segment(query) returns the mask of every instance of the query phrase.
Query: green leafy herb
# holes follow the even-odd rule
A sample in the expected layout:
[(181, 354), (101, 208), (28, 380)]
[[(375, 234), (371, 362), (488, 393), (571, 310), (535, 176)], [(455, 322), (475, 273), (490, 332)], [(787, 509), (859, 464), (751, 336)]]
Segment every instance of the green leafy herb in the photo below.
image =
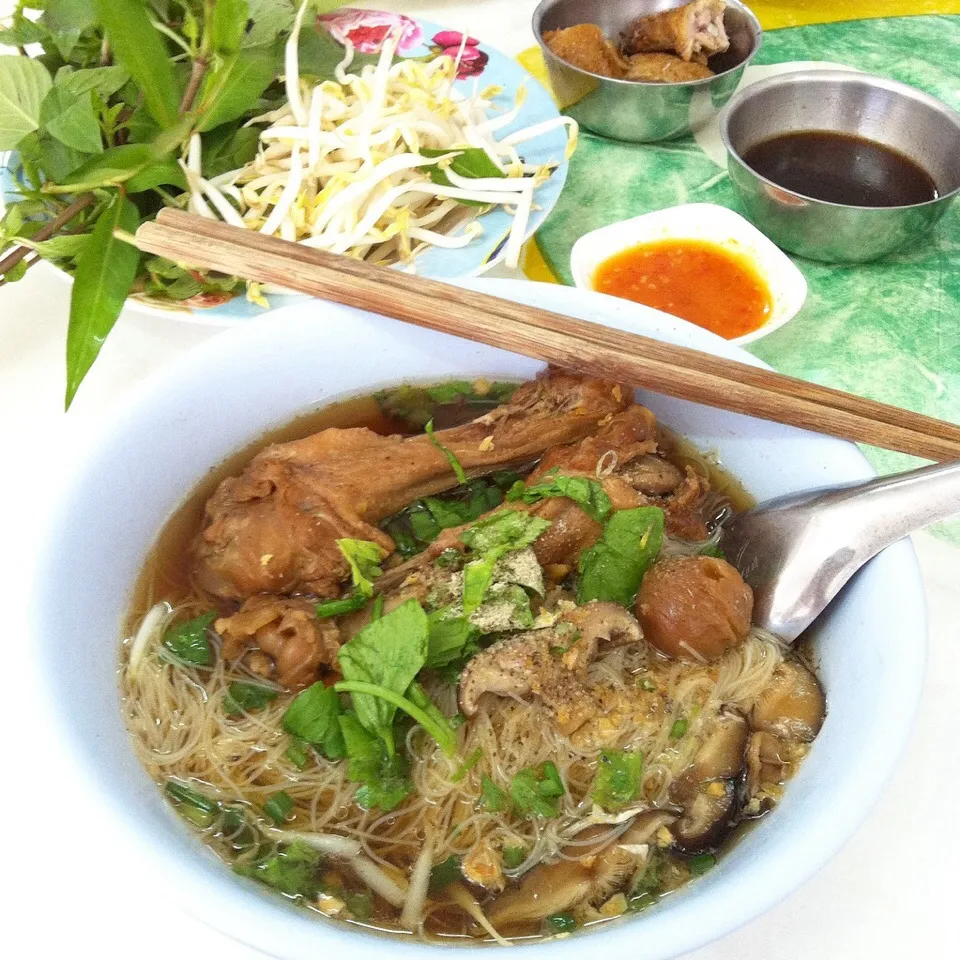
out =
[(373, 597), (373, 580), (383, 574), (380, 564), (385, 554), (384, 549), (377, 544), (370, 541), (354, 539), (340, 539), (335, 542), (349, 565), (355, 592), (366, 598)]
[(303, 691), (290, 703), (282, 717), (282, 727), (290, 734), (310, 744), (323, 744), (337, 731), (340, 712), (340, 700), (335, 690), (318, 681)]
[(552, 762), (548, 761), (535, 768), (525, 768), (515, 775), (511, 783), (510, 795), (517, 812), (523, 815), (550, 818), (559, 816), (559, 798), (564, 795), (565, 789), (556, 766)]
[(305, 769), (309, 761), (308, 744), (301, 738), (294, 736), (285, 754), (286, 758), (295, 766), (300, 770)]
[(449, 857), (431, 869), (428, 890), (433, 894), (440, 892), (454, 882), (461, 880), (463, 877), (460, 860), (454, 856)]
[(549, 497), (566, 497), (577, 503), (591, 518), (600, 523), (605, 522), (611, 513), (612, 508), (610, 500), (599, 482), (585, 477), (558, 475), (550, 475), (541, 482), (528, 486), (521, 480), (516, 482), (507, 493), (506, 501), (521, 501), (530, 505)]
[(148, 109), (154, 120), (163, 127), (172, 127), (179, 116), (180, 94), (169, 53), (160, 33), (153, 29), (144, 0), (93, 0), (99, 22), (105, 29), (114, 59), (127, 70), (142, 92)]
[(137, 208), (126, 198), (117, 193), (99, 219), (88, 243), (79, 256), (72, 295), (67, 340), (67, 373), (66, 406), (70, 404), (83, 378), (95, 360), (106, 337), (114, 325), (135, 278), (140, 255), (138, 250), (113, 235), (118, 228), (132, 234), (140, 223)]
[(374, 600), (370, 616), (371, 621), (379, 620), (383, 616), (384, 604), (384, 598), (383, 594), (378, 594)]
[(322, 889), (322, 857), (317, 851), (299, 840), (289, 844), (279, 844), (271, 854), (249, 861), (240, 861), (234, 864), (233, 870), (240, 875), (254, 879), (290, 897), (315, 899)]
[(206, 632), (218, 615), (214, 612), (209, 612), (167, 630), (163, 640), (164, 647), (179, 660), (191, 664), (201, 666), (209, 665), (212, 660), (212, 653)]
[(645, 676), (640, 679), (639, 684), (640, 688), (646, 692), (654, 692), (659, 689), (656, 683), (650, 678)]
[(721, 548), (718, 543), (711, 542), (708, 543), (699, 550), (698, 555), (712, 557), (725, 560), (726, 558), (724, 551)]
[(340, 616), (363, 609), (369, 600), (360, 593), (340, 599), (324, 601), (315, 604), (317, 618), (327, 618)]
[(578, 603), (584, 604), (592, 600), (609, 600), (628, 606), (632, 603), (645, 572), (655, 561), (661, 549), (665, 514), (658, 507), (640, 507), (616, 512), (610, 518), (596, 544), (581, 554), (579, 562)]
[(527, 859), (528, 853), (523, 846), (505, 846), (502, 850), (502, 861), (504, 866), (508, 869), (514, 869), (520, 866)]
[(607, 811), (615, 811), (627, 805), (636, 798), (639, 790), (643, 766), (642, 753), (611, 749), (601, 751), (598, 760), (598, 768), (591, 795), (593, 800)]
[(16, 148), (26, 135), (39, 128), (42, 102), (53, 84), (49, 72), (39, 61), (23, 57), (0, 57), (0, 151)]
[(392, 726), (397, 706), (383, 697), (383, 690), (402, 696), (426, 662), (428, 635), (427, 617), (417, 600), (411, 599), (376, 621), (369, 624), (339, 650), (338, 661), (345, 680), (381, 687), (379, 695), (357, 692), (356, 685), (350, 690), (358, 719), (365, 728), (381, 737), (390, 753), (394, 752)]
[(688, 729), (689, 723), (687, 719), (683, 718), (678, 718), (672, 725), (668, 736), (672, 739), (679, 739), (684, 736)]
[(278, 692), (271, 688), (251, 683), (235, 681), (230, 683), (228, 691), (223, 700), (224, 711), (229, 717), (262, 709), (278, 696)]
[[(436, 409), (445, 407), (468, 408), (474, 416), (508, 401), (517, 389), (517, 383), (481, 379), (473, 381), (462, 380), (450, 381), (431, 386), (407, 385), (382, 391), (376, 394), (376, 399), (386, 416), (407, 422), (414, 430), (422, 430), (427, 422), (436, 414), (442, 415), (445, 411)], [(513, 482), (515, 476), (506, 486)]]
[(454, 453), (437, 439), (433, 426), (433, 421), (432, 419), (427, 422), (424, 429), (432, 445), (444, 454), (459, 483), (463, 485), (467, 483), (467, 476), (462, 466)]
[(550, 521), (517, 510), (505, 509), (480, 519), (476, 524), (461, 533), (460, 540), (480, 557), (464, 567), (464, 582), (463, 605), (464, 613), (467, 617), (480, 606), (492, 582), (494, 568), (498, 560), (506, 554), (529, 546), (551, 525)]
[[(450, 186), (451, 182), (445, 170), (451, 170), (457, 175), (471, 179), (492, 177), (503, 178), (505, 174), (493, 162), (482, 148), (461, 148), (445, 169), (439, 165), (433, 164), (424, 168), (436, 184)], [(441, 157), (453, 151), (428, 148), (421, 148), (421, 155), (430, 158)], [(472, 206), (485, 206), (481, 201), (461, 201)]]
[(561, 912), (547, 917), (545, 923), (548, 929), (553, 933), (566, 933), (574, 931), (577, 927), (577, 923), (572, 913), (568, 912)]
[(707, 853), (702, 853), (691, 857), (686, 861), (693, 877), (697, 877), (703, 874), (715, 866), (717, 861), (714, 855)]
[(433, 668), (442, 667), (479, 651), (477, 643), (479, 632), (465, 617), (451, 616), (448, 607), (430, 612), (427, 617), (428, 623), (428, 645), (426, 665)]
[(371, 894), (366, 891), (359, 891), (344, 894), (344, 902), (346, 907), (355, 919), (362, 921), (369, 920), (372, 915), (373, 909), (373, 899)]
[(368, 732), (352, 713), (340, 715), (339, 722), (349, 760), (348, 775), (351, 780), (361, 785), (355, 796), (357, 804), (364, 809), (378, 808), (385, 812), (392, 810), (412, 791), (412, 786), (406, 775), (404, 760), (398, 755), (388, 756), (383, 741)]
[(223, 124), (241, 117), (253, 109), (261, 96), (274, 79), (278, 57), (272, 46), (241, 49), (223, 60), (214, 71), (206, 75), (197, 98), (196, 111), (200, 118), (199, 129), (204, 132), (213, 130)]
[(284, 791), (280, 791), (270, 796), (264, 804), (263, 809), (265, 814), (279, 826), (286, 822), (289, 818), (294, 806), (293, 801), (289, 795)]
[(486, 775), (482, 777), (481, 788), (480, 807), (487, 812), (501, 812), (508, 806), (509, 800), (506, 793), (499, 787), (494, 782), (490, 777)]
[(483, 755), (483, 749), (478, 747), (471, 754), (461, 765), (451, 777), (451, 781), (455, 783), (460, 782), (466, 775), (479, 761)]

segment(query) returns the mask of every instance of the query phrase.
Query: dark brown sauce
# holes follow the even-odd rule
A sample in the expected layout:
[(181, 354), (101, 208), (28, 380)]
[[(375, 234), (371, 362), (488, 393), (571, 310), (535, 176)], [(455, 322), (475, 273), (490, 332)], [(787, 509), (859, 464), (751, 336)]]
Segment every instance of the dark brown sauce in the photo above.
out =
[(912, 205), (932, 201), (938, 197), (936, 184), (929, 174), (914, 161), (899, 151), (865, 138), (827, 131), (802, 131), (777, 136), (757, 143), (743, 153), (743, 161), (760, 175), (789, 190), (811, 198), (844, 205), (870, 207), (891, 207)]

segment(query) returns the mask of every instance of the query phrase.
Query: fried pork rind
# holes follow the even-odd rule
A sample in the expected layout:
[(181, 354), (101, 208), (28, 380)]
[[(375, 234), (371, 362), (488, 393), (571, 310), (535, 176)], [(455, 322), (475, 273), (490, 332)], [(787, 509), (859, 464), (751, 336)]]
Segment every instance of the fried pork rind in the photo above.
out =
[(545, 33), (543, 39), (552, 52), (565, 61), (585, 71), (607, 77), (622, 79), (626, 71), (625, 63), (616, 48), (606, 37), (597, 25), (587, 23)]
[(714, 72), (707, 67), (698, 63), (685, 61), (672, 54), (664, 53), (639, 53), (626, 57), (627, 69), (624, 78), (631, 81), (674, 83), (699, 80), (714, 76)]
[(684, 6), (650, 16), (639, 18), (631, 24), (623, 34), (622, 50), (625, 55), (652, 52), (665, 52), (676, 53), (682, 60), (703, 62), (705, 58), (726, 51), (730, 44), (722, 21), (726, 4), (721, 0), (694, 0)]

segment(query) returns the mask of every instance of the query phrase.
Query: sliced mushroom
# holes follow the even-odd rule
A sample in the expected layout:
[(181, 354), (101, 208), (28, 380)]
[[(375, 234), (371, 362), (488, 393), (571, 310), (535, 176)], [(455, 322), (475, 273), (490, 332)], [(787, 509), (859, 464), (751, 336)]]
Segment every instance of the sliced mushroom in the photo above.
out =
[(593, 602), (568, 613), (551, 628), (518, 634), (498, 641), (472, 659), (462, 673), (459, 690), (460, 707), (465, 716), (470, 717), (478, 711), (480, 698), (486, 693), (518, 697), (533, 694), (553, 711), (557, 728), (567, 735), (583, 725), (597, 710), (597, 704), (583, 682), (586, 669), (601, 643), (626, 643), (639, 641), (641, 633), (635, 619), (624, 609), (613, 603)]
[(755, 730), (792, 740), (810, 742), (817, 736), (825, 716), (825, 697), (819, 682), (812, 672), (795, 660), (787, 660), (778, 666), (766, 688), (754, 704), (750, 716), (751, 727)]
[(690, 768), (675, 781), (670, 791), (671, 799), (683, 807), (683, 814), (672, 829), (678, 847), (686, 853), (696, 853), (716, 848), (736, 821), (742, 801), (742, 788), (748, 732), (747, 722), (740, 714), (730, 711), (721, 714), (713, 725)]
[[(553, 914), (565, 911), (585, 902), (602, 901), (628, 881), (638, 862), (638, 854), (626, 848), (645, 843), (663, 826), (672, 823), (676, 815), (666, 811), (654, 810), (638, 815), (625, 833), (610, 839), (610, 827), (605, 825), (591, 827), (577, 835), (576, 841), (561, 850), (563, 858), (553, 863), (539, 865), (526, 873), (520, 882), (495, 900), (489, 912), (490, 920), (497, 929), (532, 925)], [(596, 844), (588, 843), (594, 837), (599, 838)]]
[(746, 756), (747, 770), (747, 791), (749, 796), (753, 797), (764, 783), (781, 783), (786, 777), (786, 769), (792, 759), (790, 750), (787, 743), (774, 735), (764, 732), (755, 732), (750, 735)]

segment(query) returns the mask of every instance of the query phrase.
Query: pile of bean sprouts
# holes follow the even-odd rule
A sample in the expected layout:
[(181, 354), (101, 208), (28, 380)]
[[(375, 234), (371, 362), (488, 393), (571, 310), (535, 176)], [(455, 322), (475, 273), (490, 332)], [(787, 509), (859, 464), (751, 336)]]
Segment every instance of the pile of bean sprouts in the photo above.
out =
[[(516, 121), (526, 97), (522, 86), (510, 111), (494, 113), (494, 98), (503, 91), (492, 86), (468, 96), (454, 88), (459, 57), (439, 56), (427, 62), (394, 59), (398, 37), (385, 39), (378, 62), (349, 73), (355, 50), (350, 45), (332, 80), (312, 84), (301, 77), (297, 48), (306, 3), (300, 8), (286, 48), (285, 71), (286, 104), (249, 122), (270, 124), (261, 132), (258, 156), (244, 167), (206, 180), (202, 175), (201, 141), (194, 135), (183, 164), (192, 212), (262, 233), (375, 263), (409, 265), (423, 247), (463, 248), (484, 231), (476, 218), (493, 207), (503, 207), (514, 219), (501, 255), (508, 266), (517, 267), (538, 187), (549, 178), (556, 166), (526, 164), (516, 146), (562, 126), (569, 126), (567, 156), (575, 146), (577, 126), (569, 117), (558, 117), (514, 131), (498, 140), (496, 134)], [(502, 175), (486, 177), (463, 177), (450, 167), (454, 159), (467, 148), (480, 148)], [(434, 165), (445, 171), (447, 183), (433, 183), (428, 169)]]

